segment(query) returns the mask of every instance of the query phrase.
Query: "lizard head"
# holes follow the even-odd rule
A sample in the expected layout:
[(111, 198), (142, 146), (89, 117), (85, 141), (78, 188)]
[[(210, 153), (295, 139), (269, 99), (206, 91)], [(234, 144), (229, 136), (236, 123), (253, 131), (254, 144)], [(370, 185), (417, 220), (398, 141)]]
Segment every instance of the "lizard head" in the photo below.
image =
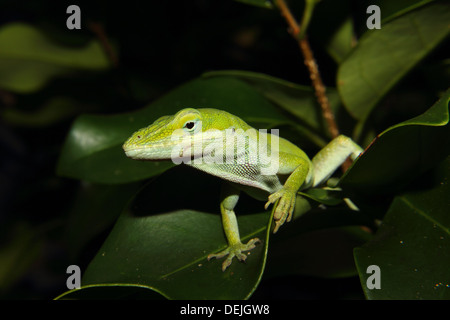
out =
[[(134, 159), (149, 160), (164, 160), (173, 159), (173, 157), (182, 157), (183, 153), (190, 154), (195, 157), (200, 156), (203, 148), (211, 143), (217, 142), (217, 134), (229, 128), (243, 128), (247, 125), (239, 118), (221, 110), (208, 108), (200, 109), (187, 108), (181, 110), (174, 115), (164, 116), (158, 119), (151, 125), (141, 129), (136, 132), (124, 143), (123, 148), (127, 156)], [(196, 144), (203, 146), (200, 148), (196, 148)]]
[(170, 159), (173, 147), (179, 144), (179, 139), (187, 134), (194, 135), (202, 131), (202, 114), (199, 110), (191, 108), (187, 108), (181, 110), (174, 115), (160, 117), (152, 124), (135, 132), (122, 146), (127, 156), (134, 159), (149, 160)]

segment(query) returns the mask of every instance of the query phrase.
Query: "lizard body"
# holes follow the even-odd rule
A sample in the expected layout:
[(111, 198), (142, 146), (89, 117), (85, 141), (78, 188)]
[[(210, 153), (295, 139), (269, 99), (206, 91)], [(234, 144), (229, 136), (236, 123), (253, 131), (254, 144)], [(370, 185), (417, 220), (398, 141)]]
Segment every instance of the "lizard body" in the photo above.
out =
[(242, 190), (258, 200), (267, 200), (265, 208), (275, 202), (274, 215), (275, 227), (273, 232), (277, 232), (280, 226), (292, 219), (297, 191), (323, 183), (350, 155), (355, 159), (363, 150), (350, 139), (344, 136), (339, 136), (332, 141), (311, 160), (299, 147), (273, 133), (254, 129), (240, 118), (225, 111), (209, 108), (198, 109), (186, 108), (173, 115), (161, 117), (148, 127), (138, 130), (124, 143), (123, 148), (128, 157), (138, 160), (171, 160), (177, 164), (183, 163), (225, 180), (222, 190), (220, 206), (223, 226), (228, 243), (228, 248), (220, 253), (208, 255), (208, 259), (213, 257), (220, 258), (228, 255), (222, 266), (223, 272), (231, 263), (234, 256), (243, 261), (247, 256), (241, 252), (253, 249), (260, 240), (256, 238), (251, 240), (246, 244), (241, 243), (238, 226), (234, 210)]

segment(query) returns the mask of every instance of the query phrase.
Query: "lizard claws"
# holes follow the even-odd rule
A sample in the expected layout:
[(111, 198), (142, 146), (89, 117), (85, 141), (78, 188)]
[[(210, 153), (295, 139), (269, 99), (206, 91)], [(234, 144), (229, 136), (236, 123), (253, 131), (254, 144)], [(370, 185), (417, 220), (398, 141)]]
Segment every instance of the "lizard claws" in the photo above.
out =
[(265, 205), (266, 210), (270, 204), (275, 203), (278, 199), (279, 201), (274, 210), (273, 216), (275, 223), (275, 227), (273, 233), (276, 233), (281, 225), (282, 225), (286, 222), (290, 222), (291, 220), (295, 205), (296, 193), (289, 190), (283, 188), (274, 193), (269, 196), (268, 201)]
[(207, 258), (209, 262), (209, 260), (213, 258), (219, 259), (224, 257), (228, 255), (228, 256), (225, 260), (222, 265), (222, 271), (225, 271), (231, 264), (234, 257), (235, 257), (240, 261), (245, 261), (248, 256), (241, 251), (247, 251), (251, 250), (256, 247), (256, 244), (262, 242), (257, 238), (255, 238), (250, 240), (247, 244), (238, 243), (233, 245), (229, 245), (226, 249), (218, 253), (214, 254), (209, 254)]

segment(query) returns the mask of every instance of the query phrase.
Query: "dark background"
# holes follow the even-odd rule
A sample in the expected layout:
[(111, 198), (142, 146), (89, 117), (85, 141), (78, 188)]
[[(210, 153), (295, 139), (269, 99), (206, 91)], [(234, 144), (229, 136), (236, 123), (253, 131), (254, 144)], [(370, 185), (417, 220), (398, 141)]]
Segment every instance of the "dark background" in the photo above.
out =
[[(14, 21), (26, 22), (42, 29), (56, 42), (70, 46), (79, 46), (98, 36), (91, 26), (99, 26), (104, 30), (101, 34), (110, 42), (118, 58), (116, 66), (107, 72), (54, 79), (36, 93), (20, 94), (0, 90), (0, 112), (13, 108), (24, 113), (35, 112), (50, 97), (60, 95), (72, 97), (80, 104), (79, 112), (64, 115), (43, 125), (23, 125), (0, 118), (0, 257), (0, 266), (11, 258), (18, 267), (12, 282), (5, 288), (0, 285), (0, 299), (51, 299), (66, 290), (65, 283), (67, 275), (59, 272), (72, 263), (62, 238), (67, 222), (67, 216), (75, 200), (76, 190), (84, 183), (56, 176), (55, 168), (61, 147), (72, 122), (78, 113), (118, 113), (140, 108), (171, 89), (210, 70), (240, 69), (264, 73), (300, 84), (310, 85), (309, 77), (296, 42), (289, 36), (286, 23), (277, 11), (255, 7), (232, 1), (197, 0), (181, 1), (96, 1), (74, 2), (37, 0), (33, 1), (0, 1), (0, 27)], [(264, 280), (252, 298), (275, 298), (330, 299), (363, 298), (358, 277), (336, 280), (307, 277), (286, 277), (280, 279)], [(365, 1), (342, 1), (342, 10), (330, 11), (327, 21), (313, 21), (310, 32), (310, 40), (326, 86), (334, 86), (337, 66), (323, 48), (322, 32), (348, 12), (354, 16), (358, 34), (365, 31)], [(18, 240), (23, 253), (28, 249), (21, 246), (16, 234), (38, 238), (42, 245), (39, 250), (17, 257), (8, 251)], [(66, 7), (75, 3), (81, 7), (82, 30), (68, 30), (66, 26)], [(88, 245), (77, 262), (83, 271), (107, 234), (108, 229)], [(428, 85), (420, 74), (412, 74), (398, 88)], [(325, 0), (316, 8), (319, 12), (329, 6), (337, 6), (335, 1)], [(425, 95), (419, 103), (428, 107), (435, 101)], [(301, 6), (294, 5), (294, 13), (300, 13)], [(434, 55), (444, 55), (442, 49)], [(414, 109), (414, 96), (410, 107)]]

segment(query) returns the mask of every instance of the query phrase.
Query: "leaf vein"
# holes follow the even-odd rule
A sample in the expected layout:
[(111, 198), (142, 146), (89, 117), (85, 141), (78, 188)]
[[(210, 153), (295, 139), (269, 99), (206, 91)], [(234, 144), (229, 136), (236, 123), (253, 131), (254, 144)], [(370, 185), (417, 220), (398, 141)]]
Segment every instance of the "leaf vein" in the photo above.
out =
[(443, 224), (429, 216), (427, 213), (420, 209), (408, 200), (403, 196), (400, 197), (400, 199), (415, 212), (422, 216), (427, 220), (431, 222), (440, 228), (449, 235), (450, 235), (450, 231), (449, 228), (445, 227)]

